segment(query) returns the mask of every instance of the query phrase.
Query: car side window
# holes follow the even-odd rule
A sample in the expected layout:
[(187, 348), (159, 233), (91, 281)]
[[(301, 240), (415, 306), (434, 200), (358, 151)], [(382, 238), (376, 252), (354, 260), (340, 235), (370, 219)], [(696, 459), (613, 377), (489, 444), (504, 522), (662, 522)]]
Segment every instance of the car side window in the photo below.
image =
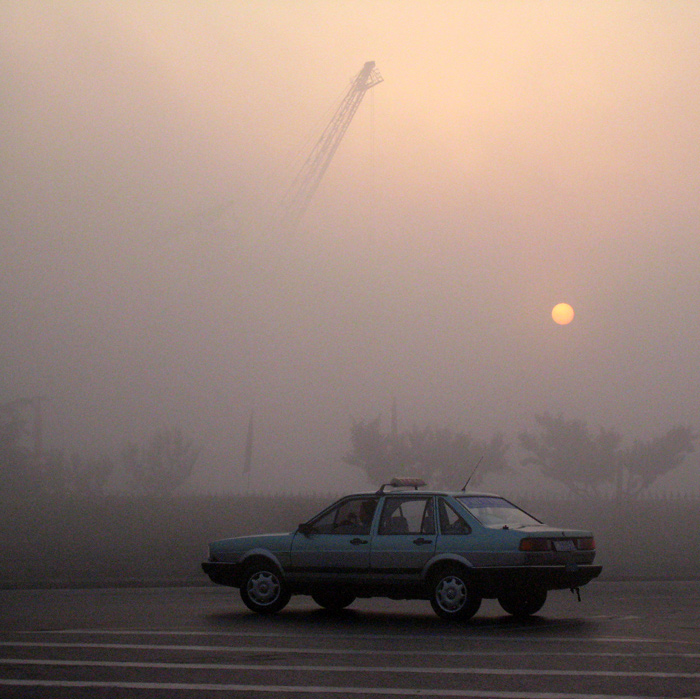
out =
[(435, 533), (435, 523), (433, 503), (432, 497), (391, 497), (386, 498), (379, 525), (378, 534), (383, 535), (410, 534), (410, 535), (423, 534), (431, 535)]
[(440, 527), (442, 535), (468, 534), (472, 531), (467, 523), (452, 507), (444, 498), (439, 498), (438, 507), (440, 522)]
[(352, 534), (369, 535), (373, 517), (377, 502), (376, 498), (354, 498), (342, 502), (312, 523), (312, 532), (320, 534), (333, 534), (337, 535)]

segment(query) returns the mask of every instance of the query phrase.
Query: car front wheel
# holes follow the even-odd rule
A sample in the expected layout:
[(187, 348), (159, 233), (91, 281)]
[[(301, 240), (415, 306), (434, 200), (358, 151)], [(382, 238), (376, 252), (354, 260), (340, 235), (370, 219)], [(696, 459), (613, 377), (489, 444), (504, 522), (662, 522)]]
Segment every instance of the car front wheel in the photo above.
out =
[(250, 566), (244, 574), (240, 590), (241, 597), (246, 606), (252, 611), (262, 614), (276, 613), (286, 606), (291, 596), (287, 586), (279, 570), (273, 565), (262, 563)]
[(430, 602), (435, 613), (442, 618), (452, 620), (468, 620), (477, 612), (481, 604), (481, 598), (473, 592), (466, 575), (462, 569), (455, 567), (444, 569), (432, 577)]
[(533, 588), (514, 591), (498, 597), (499, 604), (507, 613), (519, 618), (524, 618), (535, 614), (542, 608), (546, 601), (547, 597), (547, 590), (543, 588)]

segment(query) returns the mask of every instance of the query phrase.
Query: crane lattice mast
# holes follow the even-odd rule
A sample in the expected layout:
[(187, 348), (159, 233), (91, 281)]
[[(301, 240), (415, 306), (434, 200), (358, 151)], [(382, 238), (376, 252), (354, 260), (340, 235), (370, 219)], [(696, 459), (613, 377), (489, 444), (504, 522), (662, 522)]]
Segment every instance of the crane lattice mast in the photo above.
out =
[(367, 91), (384, 80), (372, 60), (365, 63), (362, 69), (353, 80), (335, 113), (291, 185), (283, 202), (283, 210), (282, 223), (285, 228), (293, 229), (299, 224), (318, 186)]

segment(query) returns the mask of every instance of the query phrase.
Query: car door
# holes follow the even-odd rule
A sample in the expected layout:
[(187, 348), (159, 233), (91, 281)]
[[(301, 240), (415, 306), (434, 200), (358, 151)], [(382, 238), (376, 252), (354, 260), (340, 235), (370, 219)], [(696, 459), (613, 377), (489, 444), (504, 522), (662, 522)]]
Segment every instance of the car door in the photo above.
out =
[(308, 523), (305, 527), (305, 534), (299, 531), (295, 534), (291, 551), (291, 570), (294, 575), (306, 577), (310, 579), (324, 577), (356, 577), (368, 573), (370, 560), (372, 521), (375, 513), (378, 497), (351, 497), (343, 500)]
[(373, 539), (370, 559), (372, 576), (380, 580), (387, 576), (394, 576), (397, 582), (418, 579), (424, 566), (434, 554), (436, 543), (435, 510), (432, 496), (400, 494), (385, 496), (379, 517), (377, 532)]
[(438, 554), (457, 554), (465, 558), (473, 565), (489, 565), (492, 555), (488, 549), (494, 545), (489, 542), (488, 531), (474, 519), (466, 517), (464, 512), (460, 512), (445, 497), (438, 497), (437, 502), (437, 507), (439, 526), (439, 531), (436, 550)]

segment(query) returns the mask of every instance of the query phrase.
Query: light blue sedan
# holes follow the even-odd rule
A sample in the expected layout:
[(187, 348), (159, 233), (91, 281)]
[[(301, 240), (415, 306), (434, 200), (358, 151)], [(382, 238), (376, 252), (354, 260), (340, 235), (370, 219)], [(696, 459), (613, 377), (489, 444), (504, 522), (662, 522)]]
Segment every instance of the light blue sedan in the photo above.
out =
[(236, 537), (210, 543), (208, 560), (201, 565), (213, 582), (239, 588), (244, 603), (256, 613), (275, 613), (283, 608), (293, 594), (310, 595), (321, 607), (337, 610), (347, 607), (358, 597), (380, 596), (395, 599), (428, 599), (439, 617), (466, 620), (477, 612), (483, 598), (496, 598), (506, 612), (520, 618), (537, 613), (543, 607), (549, 590), (568, 589), (576, 591), (601, 573), (601, 567), (592, 564), (596, 554), (593, 532), (547, 526), (498, 494), (418, 490), (425, 484), (418, 479), (395, 479), (375, 492), (345, 496), (301, 525), (292, 533)]

